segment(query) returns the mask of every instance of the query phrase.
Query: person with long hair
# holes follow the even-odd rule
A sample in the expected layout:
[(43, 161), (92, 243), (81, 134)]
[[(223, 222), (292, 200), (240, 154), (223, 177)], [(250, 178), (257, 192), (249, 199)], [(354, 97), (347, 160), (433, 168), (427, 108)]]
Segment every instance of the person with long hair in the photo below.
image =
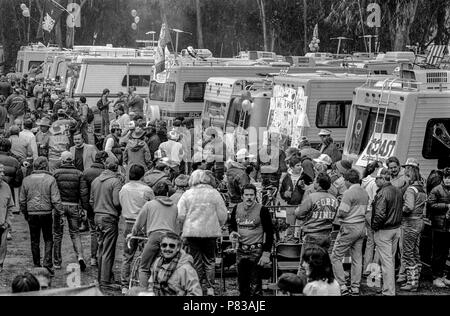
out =
[(406, 268), (407, 282), (401, 289), (407, 291), (416, 291), (418, 290), (421, 265), (419, 250), (420, 236), (424, 226), (423, 216), (426, 205), (427, 197), (421, 176), (418, 168), (411, 168), (406, 171), (405, 175), (409, 181), (410, 184), (405, 193), (403, 198), (404, 202), (403, 206), (402, 235), (401, 241), (403, 248), (402, 265)]
[(338, 282), (335, 280), (333, 272), (330, 258), (326, 250), (318, 246), (309, 246), (304, 252), (302, 258), (302, 265), (305, 271), (308, 281), (303, 291), (304, 296), (341, 296), (340, 289)]

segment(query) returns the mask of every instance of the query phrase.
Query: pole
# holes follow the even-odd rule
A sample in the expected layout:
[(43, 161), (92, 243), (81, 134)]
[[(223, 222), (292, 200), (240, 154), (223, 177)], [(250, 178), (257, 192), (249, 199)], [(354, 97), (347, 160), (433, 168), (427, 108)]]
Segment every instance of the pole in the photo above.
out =
[(176, 32), (176, 40), (175, 55), (176, 60), (178, 56), (178, 44), (179, 36), (179, 32)]
[(307, 52), (308, 45), (307, 40), (307, 0), (303, 0), (303, 5), (304, 9), (303, 11), (304, 29), (304, 54), (308, 53)]
[(28, 44), (30, 44), (30, 40), (31, 24), (31, 2), (32, 4), (31, 0), (29, 0), (29, 6), (30, 16), (28, 18), (28, 32), (27, 36)]

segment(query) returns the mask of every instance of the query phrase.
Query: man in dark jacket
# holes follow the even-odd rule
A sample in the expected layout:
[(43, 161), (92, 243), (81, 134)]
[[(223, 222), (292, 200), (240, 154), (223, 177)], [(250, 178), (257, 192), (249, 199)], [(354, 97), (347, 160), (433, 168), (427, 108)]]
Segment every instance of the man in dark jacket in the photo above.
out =
[(445, 275), (446, 262), (448, 257), (450, 246), (450, 168), (445, 168), (443, 174), (443, 178), (442, 183), (434, 188), (429, 195), (428, 206), (431, 213), (432, 229), (432, 271), (434, 280), (432, 284), (436, 287), (443, 288), (450, 285), (449, 275)]
[(226, 163), (227, 173), (226, 173), (228, 184), (227, 183), (228, 192), (230, 199), (231, 207), (242, 202), (242, 190), (246, 185), (250, 183), (250, 179), (246, 172), (246, 160), (248, 157), (248, 153), (245, 149), (239, 151), (236, 155), (237, 161), (230, 161)]
[(136, 87), (130, 87), (128, 92), (129, 92), (128, 100), (127, 107), (128, 105), (129, 112), (134, 112), (136, 115), (143, 116), (143, 111), (144, 101), (136, 92)]
[(154, 159), (154, 155), (157, 150), (158, 150), (161, 143), (160, 139), (157, 133), (156, 132), (156, 124), (153, 122), (148, 122), (145, 129), (146, 129), (146, 135), (147, 143), (150, 151), (152, 162)]
[(40, 235), (42, 230), (45, 246), (44, 267), (48, 269), (51, 274), (54, 274), (52, 257), (53, 245), (52, 227), (53, 223), (52, 212), (54, 208), (60, 215), (63, 212), (59, 190), (55, 178), (48, 172), (48, 160), (43, 157), (38, 157), (33, 164), (34, 170), (32, 174), (24, 179), (20, 195), (20, 209), (29, 225), (30, 229), (31, 245), (33, 260), (35, 267), (41, 267), (40, 256)]
[(320, 131), (319, 136), (320, 137), (322, 142), (322, 146), (320, 150), (321, 154), (325, 154), (332, 158), (333, 163), (335, 163), (341, 160), (342, 160), (342, 154), (339, 150), (331, 137), (331, 131), (324, 129)]
[(28, 108), (27, 101), (25, 97), (21, 94), (21, 89), (19, 88), (14, 89), (14, 93), (7, 98), (5, 107), (8, 113), (10, 123), (11, 122), (15, 122), (13, 121), (19, 118), (19, 119), (23, 119), (23, 117)]
[[(97, 266), (98, 264), (97, 258), (98, 242), (98, 234), (96, 229), (95, 220), (95, 216), (94, 211), (90, 203), (86, 203), (83, 207), (87, 214), (87, 219), (89, 227), (91, 239), (91, 257), (90, 266)], [(83, 176), (87, 186), (88, 190), (88, 194), (90, 197), (92, 183), (104, 170), (104, 164), (109, 155), (105, 151), (101, 151), (96, 154), (94, 163), (91, 167), (84, 171)]]
[(402, 192), (391, 184), (391, 178), (390, 173), (387, 169), (383, 169), (380, 174), (376, 179), (376, 183), (379, 189), (372, 203), (372, 221), (371, 226), (374, 232), (374, 240), (380, 256), (381, 268), (383, 275), (383, 295), (395, 296), (395, 255), (400, 235), (400, 228), (402, 220), (403, 202), (403, 197)]
[(105, 165), (106, 170), (92, 182), (90, 197), (90, 204), (94, 210), (96, 227), (99, 233), (98, 266), (98, 280), (101, 286), (107, 286), (113, 284), (114, 280), (112, 271), (115, 257), (115, 252), (118, 235), (118, 225), (121, 209), (119, 194), (123, 184), (117, 173), (119, 165), (117, 159), (111, 157), (106, 160)]
[(14, 188), (18, 188), (22, 185), (23, 177), (22, 169), (18, 160), (12, 156), (10, 152), (11, 148), (11, 143), (8, 139), (0, 137), (0, 164), (4, 165), (4, 180), (9, 186), (11, 188), (11, 192), (13, 192), (13, 198), (15, 202), (17, 209), (18, 207), (18, 201), (16, 201), (14, 192)]
[[(83, 255), (83, 249), (79, 230), (80, 214), (79, 205), (80, 201), (84, 205), (88, 203), (89, 196), (86, 182), (81, 171), (74, 166), (74, 158), (70, 152), (67, 151), (62, 153), (61, 157), (62, 163), (61, 167), (55, 171), (54, 175), (59, 189), (62, 203), (63, 213), (67, 218), (70, 236), (72, 241), (73, 247), (79, 263), (81, 271), (85, 271), (86, 267)], [(54, 265), (55, 269), (60, 269), (62, 261), (61, 250), (64, 223), (63, 216), (55, 212), (54, 221)]]

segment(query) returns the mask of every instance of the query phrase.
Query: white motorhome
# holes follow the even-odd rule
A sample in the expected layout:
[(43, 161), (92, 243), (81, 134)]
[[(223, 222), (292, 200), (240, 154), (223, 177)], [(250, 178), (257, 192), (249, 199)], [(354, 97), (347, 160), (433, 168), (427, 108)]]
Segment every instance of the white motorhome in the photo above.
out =
[(349, 120), (349, 114), (355, 88), (365, 84), (370, 77), (366, 75), (342, 74), (337, 74), (320, 71), (316, 73), (304, 74), (290, 74), (286, 76), (276, 76), (274, 79), (274, 91), (277, 86), (281, 88), (294, 90), (296, 94), (301, 91), (306, 99), (306, 114), (308, 122), (301, 130), (301, 136), (306, 136), (314, 147), (319, 147), (321, 143), (318, 134), (321, 129), (329, 129), (336, 144), (342, 149), (344, 142)]
[(67, 53), (66, 51), (62, 51), (57, 47), (47, 47), (41, 44), (42, 45), (36, 44), (38, 45), (22, 46), (17, 55), (16, 68), (16, 73), (27, 74), (32, 69), (38, 68), (47, 58), (59, 55), (63, 55)]
[(450, 154), (450, 71), (438, 70), (404, 70), (401, 78), (393, 78), (383, 81), (371, 81), (356, 90), (351, 108), (349, 121), (344, 149), (344, 155), (349, 159), (356, 161), (358, 166), (363, 167), (373, 160), (383, 161), (392, 156), (396, 156), (403, 163), (410, 157), (419, 160), (422, 176), (428, 176), (431, 171), (437, 168), (438, 159), (449, 160)]
[(353, 72), (361, 74), (366, 74), (368, 70), (360, 69), (351, 70), (347, 68), (337, 67), (287, 67), (273, 66), (252, 61), (235, 59), (222, 61), (218, 60), (214, 62), (202, 62), (198, 61), (192, 62), (181, 62), (177, 65), (169, 68), (165, 73), (158, 74), (156, 80), (152, 80), (150, 85), (149, 100), (149, 106), (158, 106), (161, 112), (161, 117), (170, 121), (179, 116), (194, 118), (200, 118), (203, 108), (205, 89), (207, 80), (212, 77), (245, 77), (270, 74), (279, 74), (280, 72), (299, 73), (310, 73), (318, 70), (336, 72), (336, 73)]

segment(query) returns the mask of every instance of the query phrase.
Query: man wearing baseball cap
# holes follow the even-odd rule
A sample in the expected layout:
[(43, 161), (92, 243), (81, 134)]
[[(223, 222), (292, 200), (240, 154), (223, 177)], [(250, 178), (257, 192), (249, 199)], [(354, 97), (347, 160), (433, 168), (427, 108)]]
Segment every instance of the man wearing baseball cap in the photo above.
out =
[(319, 133), (318, 135), (321, 139), (322, 143), (322, 148), (321, 146), (320, 152), (327, 155), (331, 158), (333, 163), (334, 163), (341, 160), (342, 158), (342, 154), (338, 149), (333, 140), (331, 137), (331, 131), (326, 129), (322, 129)]

